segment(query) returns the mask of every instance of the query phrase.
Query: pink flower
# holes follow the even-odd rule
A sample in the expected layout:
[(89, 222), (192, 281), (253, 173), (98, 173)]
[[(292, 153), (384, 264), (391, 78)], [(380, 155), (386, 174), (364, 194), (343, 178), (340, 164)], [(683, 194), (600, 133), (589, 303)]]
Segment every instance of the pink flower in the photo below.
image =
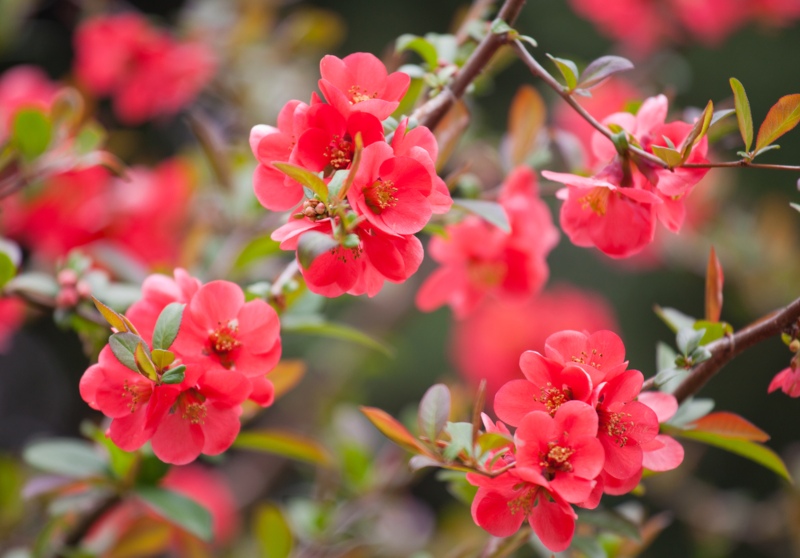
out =
[(509, 217), (511, 232), (507, 233), (475, 217), (469, 217), (460, 223), (447, 227), (447, 238), (434, 237), (430, 242), (431, 257), (442, 265), (424, 282), (417, 295), (417, 307), (424, 311), (430, 311), (446, 303), (450, 305), (458, 318), (463, 318), (476, 308), (484, 297), (496, 293), (524, 298), (537, 293), (546, 281), (549, 273), (545, 257), (555, 245), (558, 237), (546, 205), (538, 197), (535, 174), (529, 168), (519, 167), (511, 173), (503, 184), (499, 200)]
[(212, 52), (200, 43), (178, 42), (162, 31), (150, 26), (142, 16), (132, 13), (95, 17), (82, 24), (75, 34), (76, 72), (80, 80), (95, 94), (114, 96), (114, 109), (120, 120), (127, 124), (137, 124), (156, 117), (172, 115), (191, 102), (212, 77), (216, 69), (216, 60)]
[(36, 109), (48, 113), (58, 90), (58, 86), (50, 80), (42, 70), (36, 67), (23, 65), (14, 67), (0, 75), (0, 144), (6, 140), (14, 117), (20, 109)]
[(561, 405), (552, 417), (548, 412), (537, 411), (526, 414), (515, 433), (516, 453), (516, 472), (522, 476), (524, 468), (538, 471), (548, 482), (547, 489), (561, 496), (566, 502), (577, 503), (585, 501), (590, 495), (595, 484), (594, 480), (603, 469), (604, 453), (603, 447), (597, 438), (598, 426), (598, 416), (593, 407), (581, 401), (570, 401)]
[(453, 202), (447, 186), (443, 179), (437, 175), (435, 164), (438, 157), (438, 144), (431, 130), (424, 126), (418, 126), (410, 130), (407, 129), (409, 119), (403, 119), (394, 132), (391, 143), (395, 156), (400, 157), (411, 157), (423, 165), (427, 170), (432, 182), (432, 190), (428, 198), (433, 214), (445, 214), (451, 207)]
[[(324, 296), (333, 297), (348, 293), (354, 295), (367, 294), (372, 297), (379, 292), (386, 280), (400, 284), (417, 271), (423, 257), (423, 250), (420, 241), (413, 235), (390, 235), (366, 224), (358, 225), (354, 232), (359, 239), (359, 244), (354, 248), (338, 246), (317, 257), (307, 269), (300, 268), (307, 285), (311, 291)], [(331, 219), (313, 221), (307, 218), (294, 219), (272, 233), (272, 238), (280, 243), (283, 250), (296, 250), (301, 235), (310, 231), (333, 235)]]
[(23, 302), (14, 298), (0, 297), (0, 354), (6, 351), (9, 347), (11, 339), (15, 332), (21, 324), (24, 318), (24, 312), (25, 306)]
[[(643, 466), (649, 470), (662, 472), (677, 468), (683, 462), (684, 454), (683, 446), (673, 438), (659, 433), (652, 441), (642, 444), (643, 454)], [(648, 391), (640, 393), (638, 401), (650, 407), (656, 414), (659, 424), (666, 422), (676, 413), (678, 406), (676, 398), (669, 393)]]
[(768, 389), (769, 394), (779, 389), (789, 396), (795, 398), (800, 396), (800, 372), (793, 361), (791, 366), (784, 369), (777, 374), (770, 383)]
[(347, 197), (353, 209), (378, 230), (392, 235), (409, 235), (420, 231), (430, 219), (432, 212), (429, 196), (432, 188), (429, 173), (422, 164), (409, 157), (394, 157), (392, 147), (382, 142), (372, 144), (364, 149), (361, 162)]
[(603, 329), (616, 329), (612, 308), (599, 296), (570, 286), (562, 285), (541, 293), (538, 297), (525, 301), (519, 301), (517, 297), (500, 296), (490, 302), (484, 302), (470, 315), (454, 324), (450, 353), (459, 373), (476, 386), (482, 378), (487, 380), (487, 400), (491, 401), (502, 385), (511, 380), (523, 378), (519, 366), (520, 354), (529, 349), (544, 354), (546, 339), (553, 333), (563, 330), (578, 330), (595, 331)]
[(616, 376), (627, 368), (628, 361), (624, 360), (625, 356), (625, 349), (622, 341), (618, 335), (611, 331), (604, 330), (589, 334), (572, 330), (567, 330), (554, 333), (545, 342), (545, 355), (563, 366), (573, 365), (583, 369), (589, 376), (595, 386)]
[(331, 55), (324, 56), (320, 63), (320, 74), (319, 87), (327, 101), (345, 116), (353, 112), (369, 112), (380, 120), (384, 120), (392, 114), (399, 105), (399, 102), (406, 92), (410, 83), (410, 77), (401, 71), (388, 74), (386, 68), (380, 60), (370, 53), (355, 53), (341, 59)]
[(187, 304), (202, 285), (199, 280), (190, 276), (183, 268), (178, 268), (173, 271), (174, 279), (165, 275), (157, 274), (150, 275), (142, 282), (142, 298), (131, 305), (126, 314), (145, 340), (150, 340), (158, 318), (165, 307), (171, 303), (176, 302)]
[(471, 509), (474, 522), (495, 537), (507, 537), (517, 532), (526, 518), (536, 534), (547, 548), (554, 552), (560, 552), (569, 547), (574, 533), (576, 515), (572, 508), (562, 497), (546, 488), (547, 482), (535, 469), (525, 469), (525, 479), (518, 475), (518, 471), (513, 470), (492, 478), (470, 473), (466, 477), (470, 483), (478, 487)]

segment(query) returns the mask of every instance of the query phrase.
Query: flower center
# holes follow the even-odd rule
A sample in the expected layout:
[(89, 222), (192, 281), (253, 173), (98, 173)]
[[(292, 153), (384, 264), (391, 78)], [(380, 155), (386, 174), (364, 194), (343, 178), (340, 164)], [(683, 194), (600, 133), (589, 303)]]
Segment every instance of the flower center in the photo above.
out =
[(597, 216), (604, 216), (606, 212), (609, 198), (611, 191), (609, 188), (599, 187), (594, 187), (585, 195), (578, 199), (582, 210), (591, 209)]
[(540, 396), (537, 400), (544, 404), (548, 412), (553, 416), (560, 406), (570, 400), (571, 400), (571, 391), (569, 388), (561, 389), (554, 387), (549, 381), (545, 387), (540, 388)]
[(234, 320), (225, 324), (220, 324), (217, 329), (209, 332), (209, 343), (211, 352), (217, 356), (220, 362), (225, 368), (230, 369), (234, 366), (237, 353), (242, 344), (236, 337), (238, 333), (238, 324)]
[(629, 420), (630, 414), (618, 412), (604, 412), (600, 411), (600, 431), (605, 431), (610, 437), (614, 438), (614, 443), (621, 448), (625, 446), (628, 441), (627, 432), (634, 424)]
[(540, 453), (540, 466), (543, 470), (544, 476), (550, 480), (554, 477), (557, 472), (573, 472), (573, 467), (568, 459), (575, 453), (574, 449), (560, 446), (555, 442), (548, 442), (548, 453)]
[(380, 214), (385, 208), (397, 206), (397, 199), (396, 194), (398, 190), (394, 185), (393, 181), (389, 180), (383, 180), (379, 178), (372, 184), (363, 189), (366, 203), (371, 210), (376, 214)]
[(593, 359), (598, 358), (603, 358), (603, 354), (599, 352), (595, 349), (592, 349), (590, 356), (586, 351), (581, 351), (579, 356), (573, 355), (571, 358), (572, 362), (583, 364), (587, 364), (599, 370), (601, 368), (601, 364)]
[(364, 89), (357, 85), (352, 85), (348, 91), (350, 98), (350, 104), (352, 105), (368, 100), (372, 99), (377, 98), (378, 94), (377, 92), (373, 92), (371, 95)]
[(493, 287), (499, 285), (506, 275), (506, 265), (500, 262), (491, 262), (476, 260), (470, 260), (467, 265), (467, 272), (470, 282), (475, 285), (483, 287)]
[(352, 160), (353, 148), (352, 142), (343, 137), (341, 139), (338, 135), (334, 135), (325, 150), (324, 156), (329, 159), (330, 165), (334, 171), (347, 168), (350, 164)]
[(512, 515), (521, 512), (527, 515), (530, 513), (534, 506), (539, 487), (529, 488), (524, 488), (527, 483), (522, 483), (523, 488), (521, 495), (514, 499), (510, 500), (507, 504)]
[(131, 413), (135, 413), (140, 404), (145, 403), (149, 400), (150, 391), (142, 386), (135, 384), (129, 384), (127, 380), (124, 381), (122, 398), (130, 400), (127, 405)]

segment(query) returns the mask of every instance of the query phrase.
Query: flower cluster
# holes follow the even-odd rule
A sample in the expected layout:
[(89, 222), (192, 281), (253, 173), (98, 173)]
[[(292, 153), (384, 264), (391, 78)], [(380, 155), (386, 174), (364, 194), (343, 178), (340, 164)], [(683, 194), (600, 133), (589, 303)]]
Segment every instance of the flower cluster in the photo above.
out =
[(627, 369), (622, 341), (611, 331), (600, 331), (590, 335), (572, 331), (563, 331), (550, 336), (545, 343), (545, 354), (529, 351), (522, 355), (520, 363), (525, 379), (508, 381), (496, 394), (494, 409), (501, 422), (493, 424), (486, 418), (487, 430), (509, 433), (505, 424), (517, 427), (513, 437), (513, 451), (505, 453), (495, 464), (504, 470), (494, 478), (471, 473), (467, 479), (479, 487), (472, 506), (472, 515), (476, 523), (495, 536), (508, 536), (517, 531), (526, 518), (545, 546), (556, 553), (569, 547), (574, 532), (576, 515), (572, 506), (595, 508), (603, 493), (617, 495), (626, 493), (637, 486), (644, 468), (662, 472), (676, 467), (683, 461), (683, 447), (672, 438), (659, 434), (659, 423), (669, 419), (678, 408), (674, 396), (659, 392), (640, 393), (644, 378), (639, 371)]
[(662, 43), (678, 41), (687, 36), (708, 45), (717, 45), (732, 33), (752, 20), (775, 26), (786, 26), (800, 17), (800, 3), (782, 0), (669, 0), (665, 2), (653, 0), (620, 0), (610, 3), (599, 0), (570, 0), (570, 4), (577, 13), (593, 22), (603, 33), (622, 43), (628, 51), (641, 57), (651, 53)]
[[(277, 127), (258, 125), (251, 131), (250, 146), (259, 163), (254, 176), (255, 195), (265, 208), (278, 211), (294, 209), (292, 219), (271, 235), (286, 250), (298, 250), (298, 258), (305, 281), (312, 291), (327, 296), (337, 296), (346, 293), (376, 295), (385, 281), (402, 282), (417, 270), (423, 257), (422, 245), (414, 235), (424, 227), (432, 215), (448, 212), (452, 202), (447, 187), (434, 170), (439, 147), (431, 131), (421, 126), (409, 130), (406, 119), (389, 135), (384, 134), (390, 116), (397, 108), (409, 85), (409, 75), (398, 72), (388, 74), (384, 65), (370, 53), (354, 53), (342, 59), (328, 55), (321, 60), (319, 86), (325, 101), (314, 94), (309, 105), (295, 99), (287, 103), (278, 116)], [(310, 261), (300, 257), (304, 244), (321, 240)]]
[(112, 324), (117, 330), (99, 356), (99, 362), (87, 370), (80, 383), (81, 396), (91, 406), (113, 419), (107, 433), (119, 447), (127, 451), (136, 450), (149, 440), (156, 456), (167, 463), (184, 464), (193, 461), (201, 453), (213, 455), (223, 452), (232, 444), (240, 428), (241, 404), (248, 398), (265, 407), (273, 402), (274, 389), (266, 374), (277, 365), (281, 352), (278, 315), (268, 304), (260, 299), (246, 302), (241, 288), (228, 281), (214, 281), (204, 285), (178, 268), (173, 279), (160, 275), (151, 275), (143, 283), (143, 297), (129, 309), (125, 317), (115, 316)]
[[(583, 247), (594, 246), (611, 257), (620, 258), (628, 257), (641, 251), (653, 241), (657, 220), (672, 232), (678, 232), (683, 224), (686, 212), (684, 199), (707, 172), (707, 168), (678, 168), (671, 170), (658, 167), (640, 158), (633, 163), (629, 157), (621, 158), (612, 142), (597, 131), (591, 140), (595, 159), (602, 162), (592, 177), (545, 171), (541, 172), (544, 177), (567, 185), (556, 194), (564, 201), (560, 213), (560, 225), (574, 244)], [(666, 96), (661, 95), (646, 99), (636, 115), (624, 112), (611, 114), (602, 122), (619, 128), (629, 136), (628, 142), (652, 154), (654, 146), (672, 147), (681, 145), (691, 132), (692, 124), (679, 121), (665, 123), (668, 106)], [(688, 154), (687, 163), (706, 163), (707, 139), (703, 138)]]
[(430, 243), (431, 256), (442, 265), (426, 281), (419, 290), (416, 301), (421, 310), (430, 311), (446, 303), (450, 305), (456, 317), (463, 318), (475, 309), (484, 297), (491, 294), (527, 299), (541, 290), (549, 275), (546, 257), (558, 241), (558, 233), (552, 222), (549, 210), (538, 194), (536, 175), (528, 167), (519, 167), (510, 173), (501, 188), (498, 200), (508, 216), (510, 229), (508, 233), (476, 217), (469, 217), (459, 223), (446, 227), (446, 237), (434, 237)]
[(214, 55), (206, 46), (198, 42), (178, 42), (164, 31), (154, 27), (141, 15), (131, 12), (116, 15), (95, 17), (84, 22), (78, 29), (75, 36), (75, 70), (80, 82), (95, 95), (107, 95), (113, 97), (115, 114), (125, 124), (138, 124), (156, 117), (175, 114), (194, 99), (198, 93), (213, 76), (217, 65)]

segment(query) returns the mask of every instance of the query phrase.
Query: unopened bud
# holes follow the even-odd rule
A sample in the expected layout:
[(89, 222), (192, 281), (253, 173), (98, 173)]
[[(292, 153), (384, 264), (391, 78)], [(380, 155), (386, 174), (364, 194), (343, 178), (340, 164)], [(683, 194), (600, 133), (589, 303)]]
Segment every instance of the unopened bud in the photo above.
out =
[(68, 287), (61, 290), (56, 297), (56, 306), (60, 308), (69, 308), (74, 307), (78, 303), (79, 299), (78, 293), (73, 287)]
[(58, 273), (57, 280), (58, 284), (63, 287), (70, 287), (75, 286), (78, 280), (78, 275), (74, 270), (66, 268), (62, 270)]
[(91, 294), (91, 286), (85, 281), (81, 280), (76, 283), (76, 290), (79, 296), (86, 299), (90, 298)]
[(315, 212), (314, 208), (310, 207), (306, 207), (303, 211), (303, 214), (307, 217), (312, 218), (316, 216), (316, 212)]
[(318, 203), (314, 209), (317, 215), (321, 215), (325, 213), (327, 209), (324, 203)]

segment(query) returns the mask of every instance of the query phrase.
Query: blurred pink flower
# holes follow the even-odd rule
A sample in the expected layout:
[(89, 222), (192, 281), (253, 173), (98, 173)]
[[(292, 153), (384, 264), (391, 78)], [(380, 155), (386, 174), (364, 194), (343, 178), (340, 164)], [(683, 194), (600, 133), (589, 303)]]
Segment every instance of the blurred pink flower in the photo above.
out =
[(41, 69), (31, 66), (16, 66), (0, 75), (0, 145), (6, 140), (15, 114), (21, 109), (30, 108), (37, 109), (48, 112), (58, 90), (58, 85), (50, 80)]

